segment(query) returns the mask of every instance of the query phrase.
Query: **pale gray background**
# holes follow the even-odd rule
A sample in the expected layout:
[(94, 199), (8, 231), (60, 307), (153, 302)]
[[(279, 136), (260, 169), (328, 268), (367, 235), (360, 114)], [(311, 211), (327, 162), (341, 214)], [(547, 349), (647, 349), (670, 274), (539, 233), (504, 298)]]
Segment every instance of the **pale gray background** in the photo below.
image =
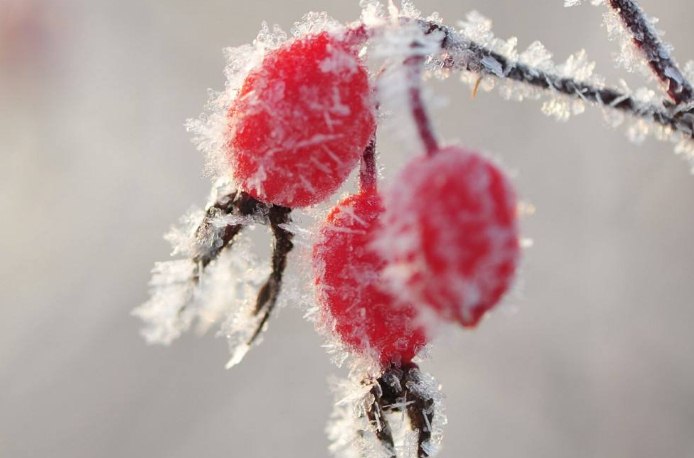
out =
[[(169, 254), (161, 235), (190, 205), (203, 202), (210, 184), (201, 174), (203, 162), (181, 124), (201, 111), (208, 87), (222, 87), (223, 47), (251, 41), (263, 19), (287, 28), (307, 10), (327, 10), (342, 21), (357, 18), (357, 1), (217, 0), (0, 0), (6, 33), (9, 3), (35, 7), (18, 32), (0, 34), (0, 421), (0, 457), (326, 457), (324, 425), (332, 407), (325, 377), (336, 372), (300, 306), (284, 309), (267, 334), (265, 341), (236, 369), (225, 372), (226, 342), (212, 337), (185, 337), (171, 348), (147, 347), (138, 335), (139, 322), (129, 316), (130, 309), (144, 300), (151, 264)], [(524, 257), (523, 293), (474, 332), (452, 332), (439, 341), (433, 358), (422, 366), (440, 379), (446, 392), (449, 421), (442, 457), (626, 457), (694, 457), (694, 280), (694, 178), (668, 145), (649, 140), (642, 148), (628, 143), (622, 132), (606, 128), (597, 109), (563, 125), (542, 116), (536, 103), (506, 103), (494, 94), (483, 94), (472, 102), (466, 87), (453, 80), (435, 88), (453, 103), (435, 116), (441, 135), (493, 153), (518, 172), (518, 191), (539, 210), (523, 223), (525, 234), (536, 242)], [(521, 49), (539, 38), (561, 59), (585, 46), (604, 74), (617, 81), (609, 56), (616, 49), (600, 27), (600, 8), (563, 9), (561, 0), (499, 1), (419, 1), (423, 11), (438, 10), (450, 24), (474, 7), (494, 19), (498, 36), (518, 35)], [(642, 5), (659, 18), (681, 61), (694, 57), (694, 8), (689, 0), (644, 0)], [(383, 151), (396, 156), (397, 147), (383, 138)]]

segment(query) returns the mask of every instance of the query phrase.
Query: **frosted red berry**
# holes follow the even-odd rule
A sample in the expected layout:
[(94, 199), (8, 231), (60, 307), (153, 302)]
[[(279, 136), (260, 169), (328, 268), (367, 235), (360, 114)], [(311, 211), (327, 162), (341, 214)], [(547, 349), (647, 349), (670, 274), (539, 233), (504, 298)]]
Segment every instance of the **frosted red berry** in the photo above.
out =
[(415, 302), (429, 305), (445, 320), (454, 320), (467, 327), (475, 326), (483, 315), (497, 303), (512, 283), (520, 255), (516, 195), (510, 181), (496, 165), (478, 154), (455, 147), (448, 147), (428, 156), (415, 159), (404, 168), (385, 197), (386, 210), (382, 230), (379, 235), (379, 249), (388, 261), (388, 279), (393, 290)]
[(371, 356), (385, 366), (395, 363), (408, 364), (426, 342), (425, 330), (415, 324), (416, 312), (411, 305), (401, 302), (384, 288), (382, 273), (385, 263), (372, 245), (374, 236), (380, 227), (380, 217), (383, 211), (382, 201), (376, 190), (370, 189), (349, 197), (338, 204), (330, 213), (319, 233), (318, 240), (313, 249), (313, 262), (319, 301), (325, 319), (332, 322), (335, 332), (346, 346), (357, 352)]
[(303, 207), (322, 201), (341, 185), (355, 166), (375, 129), (375, 119), (367, 70), (350, 44), (326, 31), (296, 39), (267, 54), (260, 65), (249, 73), (228, 113), (229, 127), (227, 153), (235, 179), (243, 190), (262, 201), (288, 207)]

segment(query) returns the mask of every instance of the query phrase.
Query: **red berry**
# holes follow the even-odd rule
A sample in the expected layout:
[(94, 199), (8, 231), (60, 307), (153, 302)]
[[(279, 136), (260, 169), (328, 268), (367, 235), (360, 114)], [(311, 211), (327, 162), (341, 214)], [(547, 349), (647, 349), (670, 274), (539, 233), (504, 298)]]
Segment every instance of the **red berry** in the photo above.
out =
[(499, 168), (480, 155), (455, 147), (448, 147), (428, 156), (415, 159), (402, 170), (386, 197), (386, 210), (383, 221), (383, 229), (379, 235), (379, 249), (388, 262), (387, 275), (393, 290), (412, 301), (429, 305), (445, 320), (455, 320), (467, 327), (475, 326), (486, 311), (494, 306), (511, 285), (520, 255), (515, 192), (509, 180)]
[(382, 201), (376, 191), (371, 189), (349, 197), (337, 205), (330, 213), (319, 233), (318, 241), (313, 250), (313, 262), (319, 301), (326, 319), (332, 318), (335, 332), (347, 346), (356, 351), (373, 357), (384, 366), (394, 363), (409, 363), (426, 342), (424, 330), (413, 323), (416, 313), (412, 306), (401, 302), (383, 288), (382, 271), (386, 264), (372, 245), (373, 237), (380, 227), (380, 217), (383, 211)]
[(367, 71), (354, 50), (338, 37), (323, 32), (296, 39), (267, 54), (261, 64), (249, 73), (228, 113), (230, 127), (227, 154), (236, 180), (243, 189), (254, 197), (265, 202), (290, 207), (307, 206), (321, 201), (337, 190), (357, 163), (375, 128), (375, 120)]

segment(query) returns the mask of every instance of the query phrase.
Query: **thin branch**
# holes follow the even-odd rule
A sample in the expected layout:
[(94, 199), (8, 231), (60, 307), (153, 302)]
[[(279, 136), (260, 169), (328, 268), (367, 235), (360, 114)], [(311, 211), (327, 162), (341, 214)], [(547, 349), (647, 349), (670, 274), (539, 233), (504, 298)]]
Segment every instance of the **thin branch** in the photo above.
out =
[(444, 69), (470, 71), (478, 74), (516, 81), (530, 86), (564, 95), (576, 99), (591, 102), (606, 108), (615, 109), (639, 118), (651, 121), (674, 130), (690, 140), (694, 138), (694, 110), (683, 107), (667, 107), (643, 103), (620, 91), (610, 88), (600, 88), (571, 78), (561, 77), (521, 63), (510, 60), (504, 56), (462, 36), (452, 29), (442, 25), (419, 19), (418, 23), (427, 34), (436, 31), (443, 33), (441, 45), (443, 53), (437, 63)]
[(633, 0), (609, 0), (609, 4), (619, 16), (625, 26), (632, 35), (632, 41), (642, 54), (656, 77), (665, 85), (667, 93), (677, 106), (694, 101), (694, 90), (677, 65), (671, 57), (668, 49), (660, 39), (652, 25), (639, 5)]
[(435, 137), (429, 116), (428, 115), (421, 94), (421, 74), (424, 58), (420, 56), (412, 56), (405, 61), (406, 68), (409, 86), (409, 100), (413, 118), (421, 140), (428, 155), (434, 154), (439, 148), (438, 143)]

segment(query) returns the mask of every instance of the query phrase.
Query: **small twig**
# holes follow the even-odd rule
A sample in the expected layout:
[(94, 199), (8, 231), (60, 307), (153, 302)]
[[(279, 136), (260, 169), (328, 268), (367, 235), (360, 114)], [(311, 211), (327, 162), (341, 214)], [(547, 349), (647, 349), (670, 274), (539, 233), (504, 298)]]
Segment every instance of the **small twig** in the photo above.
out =
[(609, 4), (619, 16), (626, 27), (632, 35), (632, 41), (642, 54), (656, 77), (665, 85), (667, 93), (677, 106), (694, 101), (694, 91), (690, 83), (684, 76), (671, 56), (669, 51), (659, 37), (640, 6), (633, 0), (609, 0)]
[(293, 248), (292, 239), (294, 235), (283, 226), (290, 222), (290, 218), (291, 208), (273, 205), (269, 207), (268, 217), (269, 223), (273, 233), (274, 240), (273, 244), (272, 265), (272, 270), (264, 285), (259, 290), (254, 311), (254, 315), (260, 315), (262, 312), (262, 317), (254, 333), (246, 344), (251, 345), (256, 339), (262, 331), (276, 305), (280, 293), (283, 275), (287, 262), (287, 257), (289, 253)]
[[(675, 108), (643, 103), (626, 94), (612, 88), (600, 88), (570, 78), (560, 77), (518, 62), (511, 61), (504, 56), (460, 35), (446, 26), (421, 20), (416, 21), (428, 34), (436, 30), (444, 34), (441, 46), (443, 53), (435, 63), (446, 69), (468, 71), (501, 79), (508, 79), (541, 89), (555, 92), (572, 98), (595, 103), (605, 108), (619, 110), (635, 117), (658, 123), (684, 135), (687, 139), (694, 139), (694, 112)], [(484, 62), (495, 62), (495, 68), (491, 68)]]
[[(222, 215), (257, 216), (265, 205), (244, 192), (233, 191), (229, 194), (222, 196), (211, 206), (207, 209), (202, 221), (196, 230), (196, 239), (204, 239), (209, 231), (214, 230), (212, 227), (215, 219)], [(211, 261), (217, 258), (220, 252), (232, 243), (235, 237), (244, 226), (240, 224), (230, 224), (225, 227), (221, 235), (221, 244), (210, 249), (194, 257), (193, 261), (200, 266), (198, 274), (198, 278)]]
[[(430, 119), (427, 113), (421, 94), (421, 71), (425, 59), (421, 56), (413, 56), (405, 60), (404, 66), (407, 72), (409, 87), (409, 100), (413, 118), (421, 140), (428, 155), (432, 155), (439, 149), (437, 141), (434, 134)], [(418, 46), (415, 43), (413, 47)]]

